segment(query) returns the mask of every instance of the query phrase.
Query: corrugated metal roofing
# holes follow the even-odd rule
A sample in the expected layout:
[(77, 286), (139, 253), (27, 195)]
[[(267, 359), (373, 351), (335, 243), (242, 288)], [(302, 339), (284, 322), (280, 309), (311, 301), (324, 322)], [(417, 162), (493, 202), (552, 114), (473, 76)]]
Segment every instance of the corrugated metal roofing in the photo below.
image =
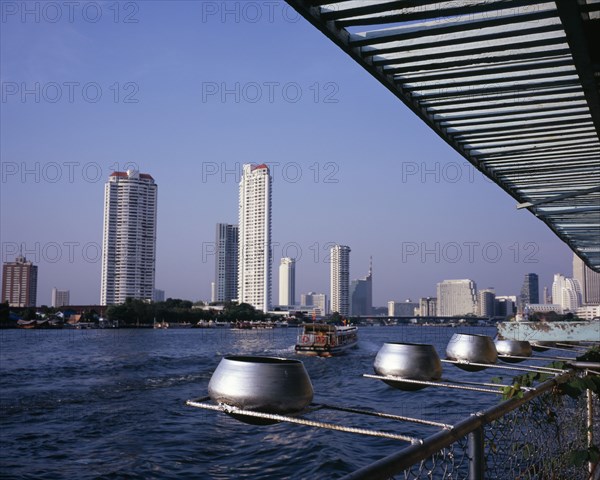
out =
[(461, 1), (403, 0), (286, 0), (289, 4), (345, 51), (401, 100), (468, 161), (499, 185), (519, 202), (518, 208), (526, 208), (543, 221), (593, 269), (600, 272), (600, 54), (600, 0), (465, 0)]

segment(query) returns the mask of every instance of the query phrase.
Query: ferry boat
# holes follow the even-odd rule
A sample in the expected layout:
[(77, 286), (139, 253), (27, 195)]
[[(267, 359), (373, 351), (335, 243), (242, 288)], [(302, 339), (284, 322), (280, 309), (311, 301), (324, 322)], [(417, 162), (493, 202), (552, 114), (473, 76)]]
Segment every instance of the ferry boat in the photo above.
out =
[(301, 325), (301, 330), (298, 335), (295, 350), (297, 354), (315, 356), (320, 356), (327, 357), (338, 354), (357, 344), (358, 340), (358, 329), (356, 326), (344, 325), (345, 326), (315, 323)]

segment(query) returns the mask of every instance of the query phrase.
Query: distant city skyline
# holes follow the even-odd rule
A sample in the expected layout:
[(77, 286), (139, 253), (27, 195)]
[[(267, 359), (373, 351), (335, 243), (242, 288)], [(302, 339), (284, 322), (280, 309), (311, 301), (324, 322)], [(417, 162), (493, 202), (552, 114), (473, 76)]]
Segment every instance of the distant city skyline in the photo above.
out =
[[(160, 185), (156, 250), (155, 281), (172, 298), (209, 301), (214, 273), (215, 224), (237, 224), (238, 189), (243, 163), (265, 163), (271, 169), (277, 200), (273, 206), (272, 258), (296, 257), (296, 292), (329, 292), (329, 249), (334, 242), (351, 245), (353, 258), (364, 259), (374, 253), (373, 306), (386, 306), (387, 301), (436, 296), (436, 284), (447, 278), (471, 278), (480, 285), (493, 285), (498, 295), (519, 295), (524, 274), (537, 272), (540, 286), (551, 286), (555, 272), (571, 276), (573, 252), (529, 211), (515, 209), (516, 201), (471, 166), (375, 80), (303, 19), (288, 23), (279, 17), (273, 22), (202, 21), (201, 2), (181, 2), (176, 9), (163, 2), (139, 2), (138, 23), (113, 23), (106, 14), (100, 21), (21, 22), (17, 14), (1, 25), (0, 66), (4, 80), (42, 93), (9, 96), (0, 108), (0, 155), (2, 159), (0, 194), (0, 241), (3, 262), (14, 261), (20, 250), (39, 267), (38, 303), (49, 303), (53, 286), (70, 290), (71, 302), (96, 305), (101, 274), (103, 186), (111, 172), (132, 169), (151, 173)], [(366, 269), (361, 259), (350, 266), (350, 278), (363, 278)], [(63, 96), (53, 103), (47, 95), (58, 84)], [(252, 103), (248, 92), (258, 85), (263, 96)], [(218, 45), (203, 52), (198, 61), (198, 45)], [(67, 85), (79, 83), (71, 100)], [(278, 297), (278, 282), (273, 282), (273, 299)], [(208, 96), (207, 88), (217, 86), (218, 93)], [(97, 101), (90, 95), (101, 88)], [(89, 96), (81, 90), (89, 83)]]

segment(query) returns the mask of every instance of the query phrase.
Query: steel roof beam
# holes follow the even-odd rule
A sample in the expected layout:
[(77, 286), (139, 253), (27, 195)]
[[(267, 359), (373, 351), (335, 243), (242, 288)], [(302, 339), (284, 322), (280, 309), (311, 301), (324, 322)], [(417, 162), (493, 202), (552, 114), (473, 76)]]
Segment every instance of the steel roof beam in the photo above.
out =
[(392, 9), (397, 10), (421, 7), (440, 3), (440, 0), (398, 0), (380, 4), (371, 4), (365, 3), (363, 6), (344, 9), (338, 9), (322, 12), (322, 16), (324, 20), (328, 21), (364, 15), (368, 15), (376, 13), (383, 13)]
[[(409, 22), (460, 16), (468, 14), (483, 13), (518, 7), (530, 7), (536, 4), (548, 3), (548, 0), (499, 0), (496, 2), (446, 8), (442, 8), (423, 11), (417, 11), (408, 13), (396, 13), (389, 15), (379, 15), (367, 17), (355, 18), (344, 18), (335, 20), (336, 27), (339, 28), (387, 24), (401, 22)], [(327, 21), (327, 12), (323, 12), (323, 19)]]
[(576, 99), (584, 98), (580, 85), (568, 85), (557, 88), (548, 88), (540, 89), (536, 87), (520, 90), (516, 92), (501, 92), (492, 95), (484, 93), (476, 95), (473, 95), (469, 98), (462, 98), (458, 104), (455, 99), (450, 98), (446, 99), (436, 99), (432, 101), (421, 101), (423, 107), (461, 107), (462, 105), (469, 104), (487, 102), (493, 103), (508, 100), (516, 103), (529, 100), (533, 98), (542, 97), (538, 102), (541, 103), (551, 101), (558, 95), (572, 95), (572, 98), (579, 97)]
[[(426, 61), (440, 59), (446, 59), (454, 57), (463, 57), (473, 55), (478, 55), (492, 53), (504, 52), (508, 49), (519, 50), (523, 50), (556, 45), (565, 45), (565, 39), (561, 37), (538, 40), (532, 40), (513, 43), (506, 43), (495, 45), (488, 45), (475, 48), (450, 51), (441, 51), (436, 53), (426, 54), (420, 54), (416, 48), (412, 50), (416, 54), (412, 56), (398, 57), (380, 59), (374, 58), (372, 63), (377, 66), (384, 66), (409, 63), (417, 61)], [(543, 56), (544, 50), (537, 52), (538, 57)], [(514, 54), (510, 53), (504, 57), (512, 59)], [(392, 69), (386, 69), (384, 73), (394, 73)], [(494, 59), (503, 57), (491, 57), (485, 59), (489, 61)]]
[[(501, 26), (505, 27), (509, 25), (520, 24), (528, 22), (536, 22), (542, 20), (551, 19), (555, 17), (555, 13), (547, 9), (547, 11), (527, 13), (506, 17), (467, 22), (461, 22), (457, 24), (431, 27), (429, 26), (407, 32), (383, 34), (374, 35), (364, 38), (356, 34), (352, 35), (350, 39), (350, 47), (367, 47), (379, 44), (410, 40), (432, 36), (446, 35), (455, 33), (471, 31)], [(363, 49), (362, 54), (366, 57), (379, 54), (377, 50), (372, 50)]]
[[(534, 80), (564, 77), (576, 77), (577, 73), (574, 71), (557, 71), (550, 74), (546, 73), (541, 73), (511, 77), (501, 76), (493, 78), (483, 78), (475, 80), (469, 80), (453, 82), (440, 83), (436, 83), (429, 79), (425, 78), (419, 78), (407, 80), (407, 79), (398, 80), (405, 88), (409, 88), (420, 91), (441, 88), (458, 88), (469, 87), (477, 85), (494, 85), (506, 83), (512, 83), (513, 86), (529, 87), (536, 84), (528, 83)], [(408, 84), (419, 83), (425, 82), (432, 82), (432, 84), (413, 86)]]
[(531, 124), (527, 124), (519, 126), (516, 125), (504, 127), (485, 128), (468, 131), (454, 131), (447, 133), (454, 138), (469, 139), (471, 135), (475, 135), (480, 133), (501, 132), (515, 131), (524, 132), (534, 129), (537, 127), (544, 127), (548, 126), (555, 127), (567, 127), (593, 126), (593, 123), (587, 119), (564, 119), (563, 121), (541, 122)]
[[(452, 98), (458, 98), (459, 102), (461, 96), (465, 96), (469, 97), (473, 95), (504, 92), (504, 93), (513, 92), (522, 92), (527, 90), (528, 85), (509, 85), (507, 86), (501, 86), (490, 88), (483, 88), (442, 93), (422, 94), (415, 93), (419, 89), (415, 89), (410, 90), (414, 98), (419, 99)], [(566, 86), (578, 85), (577, 80), (560, 80), (554, 81), (540, 82), (536, 84), (532, 84), (530, 88), (538, 88)]]
[(557, 57), (562, 57), (567, 56), (570, 52), (568, 48), (561, 48), (559, 49), (538, 51), (501, 56), (472, 58), (468, 59), (447, 61), (435, 63), (429, 62), (424, 64), (407, 66), (395, 68), (393, 74), (412, 73), (417, 73), (422, 71), (439, 70), (444, 70), (452, 68), (486, 64), (491, 65), (495, 63), (505, 63), (523, 60), (536, 59), (542, 60)]
[[(474, 77), (482, 75), (503, 74), (507, 73), (512, 74), (516, 72), (546, 69), (550, 70), (562, 67), (572, 67), (572, 61), (567, 58), (562, 60), (552, 60), (542, 63), (534, 63), (510, 64), (505, 66), (471, 70), (465, 69), (458, 71), (453, 70), (442, 74), (438, 74), (414, 75), (422, 81), (454, 80), (455, 78)], [(401, 77), (408, 81), (412, 80), (413, 76), (405, 76)], [(388, 72), (387, 68), (385, 71)]]
[(508, 117), (510, 118), (488, 119), (484, 117), (479, 121), (472, 121), (458, 122), (453, 119), (449, 119), (446, 121), (443, 119), (438, 119), (441, 126), (464, 127), (469, 127), (482, 125), (486, 126), (488, 125), (510, 123), (514, 122), (539, 120), (553, 118), (563, 118), (568, 115), (581, 115), (587, 113), (587, 105), (581, 106), (574, 106), (570, 108), (577, 111), (572, 112), (550, 113), (556, 110), (552, 109), (547, 111), (543, 109), (529, 112), (510, 112), (506, 115), (498, 114), (497, 117)]
[(383, 55), (395, 53), (401, 53), (409, 51), (422, 50), (432, 48), (437, 48), (458, 45), (465, 45), (492, 40), (499, 40), (509, 38), (513, 39), (518, 36), (523, 37), (538, 34), (553, 32), (562, 32), (562, 28), (560, 24), (543, 25), (544, 26), (521, 29), (514, 31), (500, 31), (495, 33), (475, 35), (466, 37), (452, 38), (443, 38), (433, 41), (386, 48), (378, 50), (377, 55)]
[(527, 100), (521, 97), (511, 97), (504, 99), (510, 101), (504, 102), (489, 100), (490, 101), (480, 100), (483, 105), (471, 105), (468, 107), (463, 107), (462, 103), (453, 105), (446, 105), (446, 107), (455, 107), (453, 108), (444, 108), (444, 105), (438, 106), (436, 103), (426, 107), (431, 114), (452, 114), (457, 113), (478, 111), (483, 110), (483, 111), (500, 108), (523, 107), (535, 106), (558, 103), (565, 103), (577, 101), (581, 101), (585, 102), (585, 98), (582, 93), (579, 97), (575, 96), (557, 98), (542, 100)]
[(600, 136), (600, 96), (598, 90), (598, 85), (594, 70), (589, 49), (598, 48), (598, 44), (594, 45), (589, 44), (585, 36), (585, 30), (578, 6), (579, 2), (572, 0), (556, 0), (557, 10), (566, 33), (566, 37), (572, 53), (573, 60), (581, 82), (582, 87), (588, 102), (592, 118), (596, 127), (596, 131)]
[(527, 202), (521, 203), (517, 205), (517, 209), (527, 208), (529, 207), (543, 205), (561, 200), (567, 199), (579, 196), (586, 195), (591, 193), (600, 192), (600, 186), (593, 188), (577, 191), (567, 193), (547, 198), (546, 199), (532, 202)]

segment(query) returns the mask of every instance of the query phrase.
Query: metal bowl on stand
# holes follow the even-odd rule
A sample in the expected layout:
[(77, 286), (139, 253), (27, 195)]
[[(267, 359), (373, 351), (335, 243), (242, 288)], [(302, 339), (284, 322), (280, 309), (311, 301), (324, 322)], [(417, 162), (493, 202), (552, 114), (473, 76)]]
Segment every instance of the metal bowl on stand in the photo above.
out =
[[(309, 377), (302, 362), (297, 360), (274, 357), (244, 356), (228, 356), (223, 358), (213, 373), (208, 386), (208, 392), (211, 399), (217, 403), (242, 409), (282, 415), (299, 413), (311, 403), (313, 398), (313, 388)], [(261, 424), (268, 424), (277, 423), (276, 420), (265, 419), (240, 415), (231, 412), (231, 416), (246, 423)]]
[[(387, 376), (395, 376), (413, 380), (434, 381), (441, 379), (442, 370), (442, 366), (438, 355), (434, 347), (428, 344), (404, 343), (391, 343), (385, 343), (378, 352), (374, 362), (374, 370), (378, 375)], [(428, 385), (422, 385), (403, 382), (383, 380), (384, 382), (395, 388), (412, 391), (422, 389)]]
[(496, 340), (495, 343), (497, 354), (505, 357), (499, 357), (502, 361), (510, 363), (517, 363), (522, 361), (525, 359), (519, 358), (507, 358), (511, 356), (526, 357), (532, 356), (532, 346), (528, 341), (508, 340)]
[(485, 335), (467, 334), (453, 334), (446, 348), (446, 357), (451, 360), (466, 363), (457, 363), (456, 366), (467, 371), (477, 371), (485, 369), (485, 366), (480, 366), (470, 365), (468, 362), (486, 364), (495, 364), (497, 360), (497, 350), (491, 337)]

